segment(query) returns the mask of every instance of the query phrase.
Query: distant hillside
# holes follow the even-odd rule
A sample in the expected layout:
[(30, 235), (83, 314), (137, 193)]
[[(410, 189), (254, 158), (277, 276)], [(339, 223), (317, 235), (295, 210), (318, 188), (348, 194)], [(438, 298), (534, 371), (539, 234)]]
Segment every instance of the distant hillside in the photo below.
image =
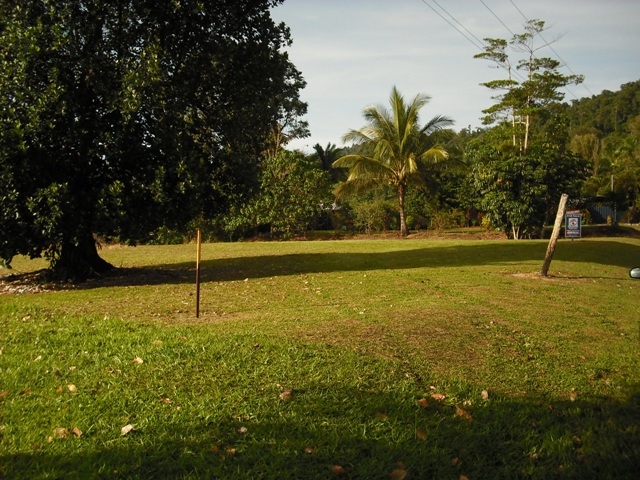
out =
[(595, 129), (603, 136), (616, 132), (620, 133), (625, 131), (625, 125), (628, 120), (640, 114), (640, 80), (622, 85), (620, 90), (616, 92), (605, 90), (600, 94), (589, 98), (583, 98), (579, 100), (574, 100), (567, 110), (571, 131), (575, 133), (584, 133)]

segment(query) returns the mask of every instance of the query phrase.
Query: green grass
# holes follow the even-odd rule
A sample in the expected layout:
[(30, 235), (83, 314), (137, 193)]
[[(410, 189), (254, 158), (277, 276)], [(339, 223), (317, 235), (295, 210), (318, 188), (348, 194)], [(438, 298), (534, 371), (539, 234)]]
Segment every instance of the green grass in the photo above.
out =
[[(0, 297), (0, 478), (366, 478), (539, 478), (635, 478), (640, 459), (640, 281), (629, 279), (628, 268), (640, 264), (640, 241), (633, 239), (585, 239), (560, 242), (547, 280), (537, 276), (546, 248), (546, 241), (494, 241), (362, 240), (204, 245), (200, 319), (195, 319), (195, 246), (108, 247), (100, 254), (128, 274), (58, 291)], [(42, 261), (14, 260), (14, 275), (44, 268)], [(120, 430), (128, 424), (136, 429), (123, 436)]]

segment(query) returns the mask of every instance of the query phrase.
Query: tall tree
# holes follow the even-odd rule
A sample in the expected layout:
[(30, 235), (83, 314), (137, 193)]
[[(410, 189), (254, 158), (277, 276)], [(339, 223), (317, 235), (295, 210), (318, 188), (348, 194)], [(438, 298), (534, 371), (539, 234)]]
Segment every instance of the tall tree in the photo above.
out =
[[(560, 89), (568, 85), (581, 83), (584, 77), (580, 75), (564, 75), (559, 72), (560, 62), (552, 58), (538, 56), (538, 51), (550, 45), (545, 41), (539, 42), (545, 29), (545, 22), (540, 20), (530, 20), (525, 24), (523, 33), (514, 35), (510, 41), (488, 38), (484, 39), (486, 43), (485, 51), (473, 57), (492, 61), (506, 72), (506, 78), (483, 83), (484, 86), (501, 93), (495, 98), (499, 101), (485, 111), (484, 124), (500, 123), (506, 121), (511, 125), (513, 146), (522, 152), (526, 152), (529, 146), (534, 117), (562, 100), (564, 96)], [(512, 58), (513, 51), (522, 55), (516, 63)]]
[(568, 131), (560, 103), (564, 96), (561, 89), (567, 85), (582, 82), (582, 75), (562, 75), (559, 71), (560, 63), (553, 59), (539, 56), (540, 50), (548, 45), (547, 41), (541, 43), (544, 21), (530, 20), (524, 25), (524, 33), (514, 35), (510, 41), (499, 39), (485, 39), (487, 46), (484, 52), (474, 57), (492, 61), (506, 72), (506, 78), (483, 83), (489, 88), (500, 93), (496, 98), (497, 103), (485, 110), (484, 124), (496, 124), (491, 130), (468, 145), (467, 158), (472, 164), (473, 183), (479, 205), (493, 225), (514, 238), (536, 235), (549, 220), (553, 219), (552, 210), (563, 192), (575, 195), (585, 174), (584, 164), (567, 147)]
[(290, 32), (284, 24), (274, 24), (269, 11), (283, 0), (116, 0), (6, 0), (0, 3), (0, 256), (7, 266), (15, 254), (46, 255), (59, 274), (79, 277), (108, 270), (111, 266), (98, 257), (93, 234), (116, 235), (123, 241), (138, 241), (159, 225), (177, 226), (202, 213), (214, 216), (257, 179), (259, 161), (272, 127), (288, 113), (304, 111), (297, 95), (304, 82), (282, 49), (290, 43)]
[(419, 177), (420, 165), (434, 164), (446, 159), (448, 155), (444, 149), (435, 143), (435, 133), (452, 125), (454, 121), (444, 116), (435, 116), (422, 127), (419, 123), (419, 112), (429, 101), (430, 97), (418, 93), (408, 104), (395, 86), (390, 95), (390, 111), (381, 106), (367, 108), (362, 112), (367, 124), (359, 130), (352, 130), (343, 137), (344, 142), (351, 142), (360, 147), (360, 153), (351, 153), (340, 158), (332, 165), (337, 168), (349, 168), (349, 177), (336, 190), (336, 196), (351, 195), (381, 184), (391, 186), (396, 190), (400, 217), (400, 234), (405, 237), (408, 233), (405, 212), (405, 197), (408, 185)]

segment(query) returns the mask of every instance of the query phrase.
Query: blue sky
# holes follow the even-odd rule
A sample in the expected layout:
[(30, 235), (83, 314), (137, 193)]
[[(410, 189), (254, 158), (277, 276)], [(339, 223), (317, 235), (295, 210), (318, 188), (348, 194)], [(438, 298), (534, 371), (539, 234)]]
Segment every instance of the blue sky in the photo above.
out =
[(431, 101), (422, 111), (422, 123), (436, 115), (447, 115), (456, 121), (455, 129), (480, 127), (481, 111), (492, 104), (490, 91), (479, 83), (504, 77), (502, 71), (491, 68), (490, 63), (472, 57), (481, 50), (473, 44), (486, 37), (511, 39), (512, 33), (522, 33), (525, 18), (544, 20), (548, 29), (543, 35), (546, 41), (552, 41), (553, 50), (541, 50), (541, 55), (556, 58), (556, 53), (568, 66), (562, 73), (585, 75), (585, 84), (571, 87), (564, 99), (568, 101), (600, 93), (605, 89), (615, 91), (624, 83), (640, 80), (640, 0), (299, 0), (287, 0), (271, 12), (275, 20), (285, 22), (291, 29), (294, 44), (288, 49), (290, 57), (308, 83), (301, 96), (309, 105), (308, 120), (312, 137), (292, 142), (289, 147), (311, 151), (314, 143), (342, 145), (341, 138), (348, 130), (363, 127), (362, 109), (370, 105), (387, 105), (390, 92), (394, 84), (408, 99), (419, 93), (430, 95)]

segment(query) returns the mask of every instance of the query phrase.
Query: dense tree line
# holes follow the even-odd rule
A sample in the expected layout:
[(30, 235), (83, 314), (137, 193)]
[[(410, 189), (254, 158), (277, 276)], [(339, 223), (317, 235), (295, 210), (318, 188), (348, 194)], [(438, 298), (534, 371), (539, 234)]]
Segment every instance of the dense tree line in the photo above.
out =
[(399, 230), (403, 236), (415, 229), (483, 225), (513, 238), (536, 237), (552, 221), (560, 194), (568, 192), (578, 209), (592, 202), (611, 202), (630, 211), (627, 218), (636, 221), (640, 197), (640, 81), (624, 85), (619, 92), (608, 92), (569, 103), (563, 102), (562, 87), (582, 81), (580, 76), (560, 74), (558, 61), (536, 55), (544, 21), (532, 20), (512, 39), (485, 39), (487, 49), (476, 58), (496, 63), (504, 77), (484, 83), (498, 94), (484, 112), (484, 128), (454, 132), (451, 120), (441, 114), (422, 124), (418, 115), (430, 97), (419, 93), (409, 102), (394, 88), (388, 106), (364, 109), (365, 126), (345, 133), (346, 147), (316, 145), (312, 154), (285, 149), (291, 139), (309, 136), (305, 104), (298, 96), (306, 81), (282, 50), (291, 40), (287, 26), (273, 23), (269, 11), (282, 0), (163, 1), (96, 1), (89, 4), (84, 0), (9, 0), (0, 5), (0, 259), (8, 266), (15, 255), (47, 256), (58, 275), (84, 277), (111, 269), (96, 251), (96, 235), (124, 242), (174, 242), (192, 238), (194, 228), (201, 228), (209, 240), (230, 240), (258, 236), (291, 238), (314, 229), (361, 231)]
[[(483, 225), (487, 228), (501, 230), (510, 238), (539, 237), (542, 228), (552, 222), (560, 195), (566, 192), (571, 195), (572, 207), (584, 209), (592, 203), (618, 200), (619, 209), (629, 208), (628, 220), (636, 220), (640, 167), (639, 160), (640, 106), (625, 109), (618, 131), (600, 131), (594, 126), (616, 102), (620, 105), (637, 96), (639, 82), (623, 85), (621, 92), (607, 92), (571, 103), (553, 102), (553, 108), (542, 108), (532, 114), (526, 155), (519, 154), (520, 142), (513, 143), (512, 122), (507, 121), (489, 128), (470, 130), (439, 129), (429, 144), (447, 152), (447, 161), (426, 164), (418, 170), (406, 192), (404, 204), (406, 225), (409, 231)], [(309, 229), (327, 229), (343, 232), (371, 232), (401, 230), (401, 220), (396, 187), (382, 177), (367, 189), (335, 201), (335, 193), (347, 185), (349, 168), (333, 168), (339, 158), (360, 159), (368, 153), (360, 144), (352, 143), (344, 147), (315, 145), (313, 153), (281, 152), (276, 160), (264, 163), (260, 190), (254, 199), (206, 226), (209, 238), (219, 240), (253, 237), (275, 238), (302, 235)], [(611, 168), (618, 168), (614, 181), (615, 194), (611, 193)], [(591, 117), (584, 116), (584, 107), (591, 102), (599, 108), (590, 107)], [(192, 234), (190, 230), (172, 239), (181, 242)], [(296, 189), (292, 187), (306, 182), (315, 187)], [(298, 218), (285, 211), (297, 211)], [(273, 177), (287, 180), (273, 182)], [(600, 186), (600, 195), (594, 186)], [(576, 118), (583, 118), (579, 125)]]
[(574, 101), (571, 106), (567, 106), (566, 113), (570, 125), (571, 149), (589, 164), (589, 172), (583, 191), (585, 197), (608, 202), (628, 211), (627, 220), (635, 222), (640, 221), (638, 213), (640, 202), (640, 81), (623, 84), (618, 92), (604, 91), (599, 95)]

